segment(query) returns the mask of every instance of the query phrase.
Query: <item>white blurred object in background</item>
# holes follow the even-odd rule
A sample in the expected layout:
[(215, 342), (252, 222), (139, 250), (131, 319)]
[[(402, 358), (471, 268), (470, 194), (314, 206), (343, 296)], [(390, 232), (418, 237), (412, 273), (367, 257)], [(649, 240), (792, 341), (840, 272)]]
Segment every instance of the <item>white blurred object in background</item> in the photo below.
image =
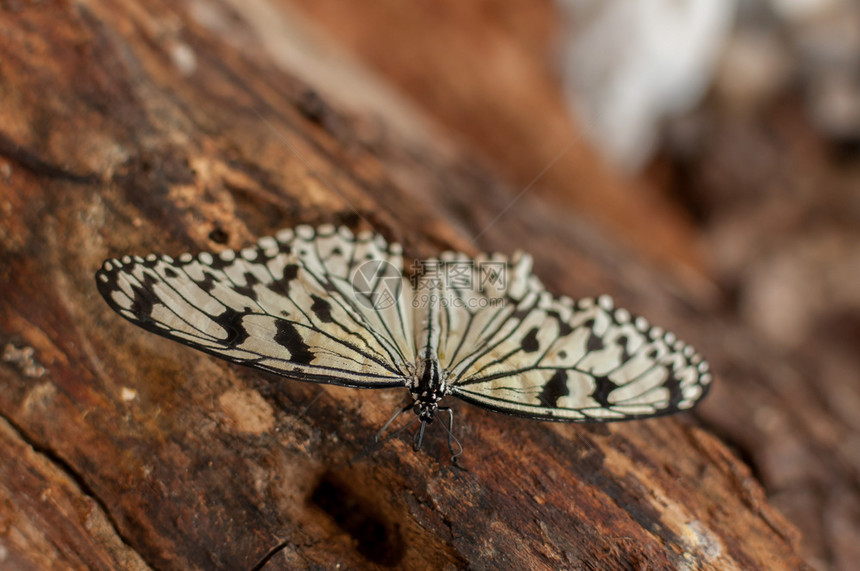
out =
[(650, 157), (657, 141), (660, 122), (666, 117), (681, 113), (697, 103), (709, 85), (733, 19), (735, 0), (556, 0), (567, 21), (562, 47), (563, 79), (571, 107), (587, 134), (612, 164), (627, 173), (637, 172)]

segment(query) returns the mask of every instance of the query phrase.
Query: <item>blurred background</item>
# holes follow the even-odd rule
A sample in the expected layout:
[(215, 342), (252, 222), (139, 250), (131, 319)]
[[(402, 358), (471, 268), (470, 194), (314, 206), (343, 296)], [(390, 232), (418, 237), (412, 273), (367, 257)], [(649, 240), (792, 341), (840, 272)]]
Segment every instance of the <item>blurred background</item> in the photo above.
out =
[[(578, 210), (629, 249), (650, 260), (677, 281), (679, 296), (733, 325), (722, 329), (721, 350), (735, 356), (722, 359), (724, 382), (701, 412), (703, 420), (749, 463), (775, 505), (803, 532), (803, 551), (814, 567), (850, 569), (860, 558), (860, 180), (860, 4), (854, 0), (512, 0), (507, 2), (438, 0), (351, 2), (340, 0), (280, 0), (276, 7), (294, 29), (274, 29), (270, 3), (233, 1), (234, 8), (267, 37), (274, 56), (320, 84), (337, 85), (337, 75), (358, 65), (379, 77), (445, 128), (447, 135), (474, 148), (513, 185)], [(361, 108), (366, 95), (355, 89), (324, 94), (348, 107)], [(762, 348), (779, 358), (756, 362)], [(308, 67), (307, 53), (314, 51), (317, 64)]]

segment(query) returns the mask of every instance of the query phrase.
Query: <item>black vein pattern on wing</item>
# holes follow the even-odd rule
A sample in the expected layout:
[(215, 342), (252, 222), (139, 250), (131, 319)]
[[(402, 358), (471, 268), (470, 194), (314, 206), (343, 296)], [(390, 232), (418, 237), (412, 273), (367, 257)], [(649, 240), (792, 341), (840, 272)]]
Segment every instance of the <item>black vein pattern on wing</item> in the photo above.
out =
[[(365, 328), (388, 353), (391, 363), (403, 363), (412, 361), (403, 353), (402, 348), (392, 341), (396, 338), (389, 329), (387, 321), (383, 319), (379, 320), (383, 323), (387, 337), (378, 334), (373, 325), (368, 323), (361, 309), (355, 306), (350, 299), (349, 292), (345, 292), (340, 288), (335, 280), (331, 279), (332, 275), (327, 269), (326, 260), (319, 248), (319, 242), (315, 240), (313, 246), (318, 259), (322, 262), (321, 266), (324, 272), (324, 277), (318, 276), (307, 269), (308, 273), (316, 279), (321, 286), (325, 288), (325, 283), (329, 284), (338, 292), (339, 296), (334, 296), (337, 303), (345, 302), (352, 310), (351, 314), (352, 318), (358, 317)], [(355, 259), (354, 255), (358, 248), (353, 247), (346, 274), (342, 279), (348, 279), (355, 269), (354, 263)], [(399, 310), (400, 306), (398, 304), (398, 316), (400, 320), (401, 330), (405, 327), (402, 314)], [(374, 286), (374, 290), (381, 285), (378, 279)], [(391, 353), (392, 348), (397, 355)], [(367, 242), (373, 242), (371, 237)]]
[[(522, 318), (535, 308), (539, 300), (539, 296), (535, 295), (533, 303), (527, 308), (515, 307), (505, 315), (502, 312), (497, 313), (490, 322), (485, 325), (480, 334), (483, 341), (474, 351), (464, 356), (462, 360), (450, 366), (450, 370), (457, 371), (461, 375), (454, 384), (461, 386), (481, 381), (474, 378), (476, 374), (471, 374), (467, 377), (462, 375), (476, 363), (503, 343), (510, 339), (524, 325)], [(497, 336), (509, 322), (514, 322), (515, 326), (506, 334), (496, 339)], [(488, 333), (488, 329), (496, 319), (496, 316), (504, 315), (504, 317), (497, 327)], [(495, 360), (480, 368), (476, 373), (496, 363)]]
[[(354, 345), (322, 332), (336, 343), (375, 363), (393, 375), (389, 377), (365, 371), (362, 376), (368, 378), (367, 382), (344, 382), (341, 376), (356, 377), (355, 370), (307, 364), (300, 365), (305, 370), (278, 368), (259, 362), (266, 359), (297, 365), (286, 359), (281, 360), (274, 356), (265, 356), (221, 342), (193, 324), (174, 308), (164, 302), (153, 289), (155, 285), (167, 288), (179, 299), (225, 329), (228, 329), (219, 322), (219, 317), (206, 312), (159, 274), (155, 267), (160, 262), (168, 264), (167, 260), (159, 259), (152, 264), (138, 262), (126, 264), (113, 260), (115, 274), (124, 273), (135, 298), (129, 297), (116, 283), (107, 272), (99, 271), (108, 277), (108, 282), (98, 281), (100, 291), (113, 308), (129, 320), (155, 333), (183, 343), (229, 361), (252, 366), (301, 380), (347, 384), (351, 386), (395, 386), (402, 378), (402, 373), (384, 358), (364, 351)], [(165, 266), (173, 271), (181, 269), (184, 276), (218, 303), (243, 318), (252, 315), (266, 316), (319, 333), (319, 331), (302, 323), (271, 314), (255, 302), (263, 313), (257, 313), (252, 311), (238, 312), (216, 298), (184, 269), (185, 263), (175, 263)], [(117, 305), (111, 296), (116, 290), (136, 304), (143, 300), (148, 302), (149, 310), (131, 308), (136, 319), (129, 319), (123, 308)], [(169, 312), (180, 322), (185, 324), (187, 331), (180, 331), (156, 320), (151, 316), (156, 305), (163, 311)], [(227, 282), (236, 285), (225, 272), (219, 272), (203, 262), (198, 257), (187, 263), (199, 263), (207, 278), (214, 278), (223, 284)], [(255, 357), (242, 358), (224, 354), (218, 349), (241, 352)], [(133, 266), (138, 266), (147, 283), (143, 283), (133, 273)], [(355, 358), (337, 353), (338, 357), (356, 364), (361, 365)], [(302, 315), (308, 316), (299, 308)]]
[[(293, 327), (297, 326), (314, 329), (301, 322), (275, 315), (257, 303), (260, 313), (254, 312), (247, 308), (245, 312), (238, 312), (213, 296), (209, 295), (217, 302), (228, 308), (227, 313), (234, 312), (242, 317), (257, 315), (272, 317), (282, 322), (289, 324)], [(198, 338), (209, 343), (213, 343), (217, 345), (226, 345), (215, 340), (203, 330), (194, 326), (178, 312), (161, 300), (158, 300), (159, 304), (165, 309), (171, 312), (182, 321), (188, 325), (189, 329), (193, 329), (201, 333)], [(194, 302), (183, 295), (167, 281), (162, 279), (161, 283), (173, 290), (176, 296), (208, 317), (214, 322), (225, 328), (224, 324), (220, 322), (220, 316), (214, 316), (203, 311)], [(363, 352), (351, 344), (341, 342), (341, 344), (363, 356), (371, 358), (372, 356)], [(210, 269), (209, 276), (218, 279), (222, 283), (226, 282), (216, 272), (218, 271)], [(239, 350), (253, 354), (253, 352), (233, 347), (236, 343), (228, 343), (225, 347), (234, 350)], [(178, 266), (190, 281), (197, 283), (185, 270), (183, 266)], [(226, 281), (236, 286), (236, 284), (226, 273), (221, 272)], [(354, 359), (344, 355), (338, 354), (338, 356), (349, 361), (358, 362)], [(258, 359), (248, 359), (247, 362), (254, 362), (267, 357), (258, 356)], [(375, 361), (381, 365), (385, 365), (385, 361), (382, 358)], [(298, 307), (299, 311), (308, 319), (307, 315)], [(126, 274), (137, 279), (132, 273)], [(209, 269), (208, 265), (202, 264), (203, 267)], [(155, 321), (149, 316), (149, 320)], [(327, 368), (317, 366), (317, 368)]]
[[(276, 314), (262, 305), (256, 296), (246, 295), (256, 305), (261, 313), (249, 312), (245, 315), (265, 315), (289, 323), (294, 327), (298, 326), (323, 335), (337, 344), (342, 345), (360, 355), (370, 359), (394, 373), (399, 373), (398, 369), (393, 369), (387, 360), (367, 344), (366, 340), (359, 335), (354, 334), (365, 343), (366, 352), (353, 344), (333, 335), (314, 325), (314, 319), (299, 305), (287, 295), (281, 295), (281, 299), (292, 305), (303, 317), (307, 323), (286, 318), (286, 316)], [(226, 282), (230, 284), (235, 291), (241, 291), (242, 286), (233, 280), (227, 272), (212, 268), (206, 264), (200, 264), (205, 268), (209, 269), (211, 276), (222, 283)], [(274, 279), (269, 285), (275, 284), (282, 285), (282, 281), (272, 274), (268, 264), (258, 263), (257, 265), (266, 268), (266, 272)], [(238, 257), (232, 262), (241, 268), (248, 270), (247, 275), (251, 269), (243, 258)], [(330, 354), (334, 354), (345, 360), (360, 364), (356, 359), (330, 350)], [(257, 259), (267, 259), (261, 248), (255, 248)], [(180, 294), (176, 288), (170, 287), (190, 305), (196, 307), (194, 303)], [(185, 270), (185, 264), (179, 267), (190, 281), (197, 283)], [(312, 365), (305, 363), (308, 367), (325, 368), (318, 365)], [(345, 332), (351, 333), (346, 327), (338, 323)], [(211, 297), (223, 304), (221, 301), (207, 293)], [(296, 283), (301, 287), (302, 283)], [(267, 261), (271, 261), (270, 257)]]
[[(637, 413), (622, 412), (622, 416), (615, 416), (608, 418), (602, 415), (593, 415), (588, 412), (594, 410), (607, 410), (599, 407), (593, 407), (582, 409), (565, 409), (557, 407), (543, 407), (535, 405), (525, 405), (521, 402), (510, 398), (493, 397), (493, 401), (498, 402), (498, 406), (491, 405), (485, 400), (476, 399), (465, 393), (454, 391), (454, 395), (461, 400), (478, 407), (514, 416), (536, 420), (559, 422), (586, 423), (591, 422), (605, 422), (609, 420), (617, 422), (659, 417), (669, 415), (682, 410), (672, 405), (649, 412)], [(582, 418), (563, 416), (549, 412), (557, 410), (573, 410), (582, 414)], [(525, 412), (517, 409), (526, 407), (533, 408), (534, 411)], [(709, 389), (705, 387), (700, 398), (704, 397)], [(508, 402), (512, 406), (503, 406)]]
[[(362, 342), (367, 351), (373, 353), (376, 357), (376, 362), (383, 365), (387, 360), (386, 356), (381, 354), (372, 347), (365, 338), (339, 321), (332, 318), (330, 322), (335, 324), (351, 338), (357, 338)], [(326, 302), (334, 301), (340, 307), (354, 320), (358, 323), (363, 322), (363, 317), (359, 312), (357, 316), (355, 311), (350, 311), (340, 302), (342, 301), (339, 297), (328, 295)], [(302, 314), (309, 323), (315, 322), (308, 314), (301, 305), (289, 296), (289, 292), (284, 291), (282, 295), (284, 299), (290, 303), (296, 310)], [(333, 336), (323, 331), (321, 327), (313, 330), (327, 335), (326, 336), (336, 342), (359, 352), (355, 346), (338, 337)], [(299, 266), (307, 275), (311, 277), (326, 291), (330, 291), (320, 279), (307, 266), (300, 264)], [(275, 283), (282, 283), (279, 279), (271, 273), (271, 269), (266, 265), (267, 272), (271, 275)], [(306, 291), (312, 299), (322, 300), (323, 299)], [(380, 342), (380, 346), (387, 350), (384, 344)], [(370, 333), (373, 334), (373, 331), (369, 329), (364, 329)], [(320, 302), (315, 300), (315, 304)]]
[[(550, 420), (577, 421), (600, 420), (605, 417), (588, 412), (593, 411), (623, 409), (616, 412), (624, 415), (625, 419), (643, 418), (672, 413), (678, 410), (678, 403), (681, 399), (677, 394), (677, 390), (669, 392), (674, 394), (665, 407), (654, 406), (654, 411), (639, 414), (623, 412), (626, 401), (638, 398), (652, 390), (667, 388), (670, 383), (676, 387), (680, 381), (670, 373), (669, 378), (662, 384), (628, 399), (615, 403), (608, 403), (604, 394), (602, 398), (595, 393), (590, 395), (599, 406), (573, 408), (548, 405), (543, 406), (534, 404), (524, 403), (522, 401), (493, 394), (492, 400), (499, 403), (509, 403), (519, 408), (531, 408), (536, 412), (528, 412), (510, 409), (502, 406), (494, 407), (483, 400), (471, 398), (468, 392), (455, 390), (454, 394), (459, 398), (485, 408), (490, 408), (520, 416), (541, 418)], [(568, 410), (580, 413), (589, 418), (582, 419), (572, 419), (568, 417), (560, 417), (550, 412), (543, 413), (540, 411), (554, 411), (556, 410)], [(542, 370), (555, 371), (557, 374), (571, 369), (548, 367)], [(702, 395), (706, 394), (708, 387), (704, 387)], [(516, 393), (516, 389), (507, 389)], [(620, 418), (614, 418), (611, 420), (623, 420)], [(543, 387), (546, 391), (548, 383)], [(555, 374), (550, 381), (556, 378)]]
[[(460, 302), (460, 307), (468, 314), (468, 320), (455, 349), (451, 354), (445, 356), (448, 370), (453, 371), (457, 370), (463, 360), (474, 354), (474, 352), (464, 355), (460, 361), (457, 360), (468, 339), (478, 313), (470, 310), (463, 294), (457, 289), (451, 290)], [(448, 342), (452, 328), (452, 315), (455, 308), (452, 304), (446, 304), (444, 314), (446, 321), (445, 327), (443, 328), (446, 333), (445, 343), (441, 345), (447, 347)], [(484, 312), (494, 310), (493, 316), (484, 327), (479, 335), (486, 343), (490, 340), (483, 335), (499, 315), (503, 314), (503, 309), (489, 307), (480, 309)], [(480, 345), (474, 349), (481, 349)]]
[[(670, 399), (667, 405), (661, 408), (655, 407), (653, 411), (638, 413), (618, 411), (623, 417), (612, 417), (613, 421), (655, 417), (673, 413), (679, 410), (678, 404), (683, 398), (679, 391), (680, 380), (668, 369), (669, 376), (663, 383), (617, 403), (609, 403), (606, 399), (608, 394), (601, 397), (596, 394), (602, 385), (597, 383), (598, 388), (591, 396), (599, 406), (574, 408), (554, 406), (547, 404), (543, 406), (528, 403), (494, 394), (492, 400), (500, 404), (496, 407), (484, 400), (474, 398), (467, 392), (454, 387), (453, 394), (459, 398), (478, 406), (518, 416), (554, 421), (575, 422), (605, 421), (604, 415), (593, 414), (589, 411), (613, 410), (624, 407), (626, 402), (633, 401), (653, 390), (670, 389)], [(544, 392), (560, 372), (573, 371), (594, 377), (590, 373), (570, 367), (533, 367), (499, 375), (483, 380), (485, 381), (508, 376), (514, 376), (534, 370), (556, 371), (556, 374), (544, 386)], [(575, 411), (584, 415), (581, 419), (559, 416), (549, 411), (568, 410)], [(708, 391), (709, 386), (702, 386), (702, 393), (698, 398), (703, 398)], [(633, 383), (646, 373), (642, 373), (627, 384)], [(531, 408), (535, 412), (524, 412), (520, 408)], [(517, 392), (515, 388), (502, 387), (506, 390)], [(507, 402), (511, 407), (502, 406)], [(606, 380), (608, 374), (601, 377)]]
[[(589, 355), (588, 351), (584, 352), (574, 364), (563, 366), (540, 366), (554, 348), (563, 343), (583, 325), (572, 326), (561, 319), (557, 312), (545, 311), (558, 323), (559, 333), (531, 366), (504, 371), (481, 377), (479, 372), (494, 366), (504, 366), (505, 361), (519, 352), (527, 349), (526, 343), (537, 349), (537, 328), (530, 329), (518, 347), (484, 365), (479, 369), (456, 379), (452, 384), (452, 390), (455, 395), (476, 405), (524, 416), (536, 415), (508, 409), (502, 403), (510, 403), (519, 407), (534, 408), (538, 415), (549, 420), (572, 420), (568, 418), (559, 418), (548, 413), (541, 415), (540, 410), (574, 410), (594, 419), (601, 417), (589, 415), (589, 411), (622, 408), (628, 403), (636, 403), (652, 391), (669, 390), (669, 400), (666, 406), (658, 409), (656, 404), (648, 403), (658, 411), (639, 414), (623, 412), (625, 418), (639, 418), (674, 412), (683, 398), (680, 379), (676, 376), (676, 372), (695, 365), (678, 351), (674, 351), (664, 340), (652, 338), (642, 331), (643, 342), (632, 355), (626, 352), (629, 339), (624, 335), (619, 335), (616, 340), (622, 353), (617, 366), (597, 376), (579, 366)], [(543, 402), (544, 406), (508, 399), (494, 394), (493, 398), (503, 406), (495, 407), (490, 406), (484, 401), (471, 401), (465, 387), (472, 384), (485, 383), (501, 378), (518, 376), (533, 371), (555, 371), (555, 375), (546, 381), (538, 398)], [(595, 392), (591, 396), (601, 406), (582, 408), (559, 407), (547, 401), (552, 394), (553, 403), (561, 396), (567, 396), (566, 375), (558, 375), (571, 371), (591, 377), (595, 383)], [(665, 371), (667, 377), (659, 384), (651, 386), (645, 385), (642, 391), (612, 404), (607, 398), (615, 389), (630, 386), (658, 369)], [(646, 357), (654, 363), (623, 384), (617, 385), (608, 378), (642, 353), (655, 353)], [(490, 341), (504, 328), (508, 319), (518, 314), (535, 311), (540, 299), (539, 295), (537, 301), (524, 310), (519, 307), (488, 333), (486, 325), (481, 337)], [(508, 334), (499, 339), (492, 345), (486, 345), (469, 366), (479, 362), (481, 358), (522, 330), (524, 324), (520, 324)], [(605, 311), (614, 328), (623, 328), (632, 324), (619, 322), (613, 311)], [(467, 337), (474, 315), (469, 312), (469, 321), (463, 336)], [(516, 386), (497, 388), (516, 392)], [(663, 345), (663, 355), (660, 355), (660, 345)], [(705, 386), (701, 388), (705, 393), (709, 387)]]
[[(403, 376), (404, 372), (396, 364), (406, 361), (401, 348), (379, 333), (372, 324), (368, 323), (363, 311), (352, 302), (349, 289), (344, 290), (339, 282), (347, 280), (355, 268), (355, 255), (358, 250), (356, 246), (360, 244), (364, 245), (373, 243), (373, 238), (362, 240), (357, 237), (353, 237), (348, 241), (343, 242), (350, 244), (349, 261), (346, 265), (346, 273), (343, 277), (335, 275), (329, 271), (327, 262), (332, 256), (325, 256), (319, 246), (321, 241), (314, 239), (307, 240), (297, 236), (295, 240), (300, 240), (307, 246), (312, 247), (322, 273), (317, 275), (308, 264), (302, 264), (306, 274), (315, 280), (318, 286), (328, 293), (328, 300), (335, 303), (339, 307), (355, 321), (363, 326), (363, 330), (373, 338), (386, 353), (388, 362)], [(367, 340), (357, 333), (338, 323), (346, 333), (359, 337), (369, 347)], [(337, 232), (325, 235), (315, 233), (314, 238), (320, 237), (327, 238), (333, 237)], [(297, 260), (301, 263), (301, 257), (297, 256)], [(331, 254), (334, 255), (334, 251), (340, 249), (336, 247)], [(330, 295), (335, 291), (338, 295)]]
[[(330, 306), (328, 300), (312, 294), (308, 295), (314, 302), (311, 307), (311, 312), (316, 316), (317, 320), (336, 325), (350, 338), (356, 338), (362, 342), (364, 349), (360, 349), (355, 345), (339, 337), (334, 336), (326, 332), (316, 324), (314, 319), (302, 306), (298, 304), (284, 292), (283, 298), (291, 304), (304, 318), (307, 324), (284, 319), (257, 303), (263, 313), (292, 324), (306, 327), (309, 331), (313, 331), (317, 334), (323, 334), (338, 344), (346, 347), (365, 357), (374, 355), (376, 363), (386, 367), (388, 363), (387, 358), (370, 346), (365, 338), (334, 318), (322, 308)], [(317, 346), (312, 349), (318, 354), (324, 351), (328, 354), (350, 361), (357, 365), (361, 365), (356, 359), (330, 349)], [(267, 273), (275, 280), (273, 284), (281, 283), (272, 273), (269, 267), (265, 265)], [(388, 368), (394, 372), (400, 372), (393, 369)]]
[[(582, 360), (589, 356), (589, 352), (584, 353), (577, 362), (569, 366), (552, 366), (542, 367), (538, 364), (545, 359), (547, 354), (559, 343), (563, 343), (569, 336), (574, 334), (580, 327), (571, 329), (567, 336), (559, 336), (551, 342), (545, 351), (535, 360), (535, 364), (518, 369), (513, 369), (485, 376), (479, 376), (480, 372), (495, 365), (503, 365), (504, 361), (522, 350), (521, 346), (517, 347), (503, 356), (491, 361), (467, 376), (463, 376), (455, 384), (461, 387), (490, 381), (500, 378), (519, 375), (533, 370), (549, 370), (560, 369), (571, 370), (590, 375), (587, 371), (576, 368)], [(508, 320), (527, 314), (532, 311), (537, 311), (536, 307), (540, 302), (540, 296), (535, 295), (534, 303), (524, 309), (520, 307), (513, 311), (498, 328), (485, 337), (488, 344), (501, 331)], [(487, 346), (473, 363), (477, 362), (481, 358), (512, 337), (520, 330), (525, 322), (521, 322), (506, 335), (498, 339), (496, 343)], [(564, 323), (557, 319), (558, 324)], [(525, 296), (521, 303), (525, 301)], [(486, 334), (485, 330), (482, 334)]]
[[(468, 320), (455, 349), (450, 355), (446, 355), (446, 360), (450, 363), (456, 363), (456, 360), (465, 343), (475, 319), (475, 313), (467, 309)], [(452, 319), (451, 318), (453, 308), (446, 305), (444, 314), (447, 322), (444, 328), (446, 332), (446, 338), (445, 343), (439, 345), (447, 347), (450, 336)], [(463, 298), (462, 294), (457, 294), (459, 299)]]
[[(223, 344), (215, 341), (210, 337), (197, 336), (201, 342), (196, 342), (187, 338), (173, 333), (180, 330), (163, 328), (159, 322), (141, 313), (135, 313), (135, 319), (128, 317), (125, 313), (123, 308), (116, 304), (111, 295), (112, 291), (104, 288), (112, 284), (108, 275), (109, 281), (103, 285), (100, 280), (99, 288), (109, 305), (128, 320), (145, 329), (159, 335), (181, 343), (215, 356), (238, 364), (247, 365), (302, 381), (345, 384), (362, 387), (371, 386), (388, 387), (393, 385), (391, 381), (371, 381), (359, 384), (343, 382), (332, 375), (337, 374), (353, 375), (354, 371), (329, 367), (314, 367), (321, 370), (330, 371), (331, 373), (319, 374), (296, 370), (290, 371), (257, 362), (264, 357), (258, 355), (257, 358), (240, 358), (225, 354), (218, 349), (208, 346), (211, 344), (223, 346)], [(153, 307), (157, 303), (178, 317), (192, 329), (202, 331), (198, 328), (194, 327), (171, 309), (149, 290), (142, 288), (139, 280), (134, 276), (130, 276), (138, 282), (138, 287), (132, 286), (136, 297), (144, 293)], [(389, 377), (373, 374), (366, 375), (378, 379), (389, 379)], [(243, 349), (242, 352), (251, 353)]]

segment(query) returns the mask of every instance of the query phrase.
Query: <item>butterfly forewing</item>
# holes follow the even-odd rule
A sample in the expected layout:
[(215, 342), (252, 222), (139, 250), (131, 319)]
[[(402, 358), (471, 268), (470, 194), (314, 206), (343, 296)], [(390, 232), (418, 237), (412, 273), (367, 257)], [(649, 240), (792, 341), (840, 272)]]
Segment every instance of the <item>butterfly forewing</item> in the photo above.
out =
[[(372, 308), (360, 304), (346, 278), (359, 258), (369, 256), (375, 259), (400, 258), (373, 244), (372, 236), (355, 237), (350, 233), (338, 233), (332, 228), (299, 227), (296, 232), (286, 231), (273, 238), (261, 239), (256, 247), (213, 255), (205, 252), (196, 257), (185, 255), (177, 260), (163, 255), (107, 261), (97, 275), (98, 289), (113, 308), (129, 320), (149, 330), (226, 359), (301, 380), (356, 386), (402, 386), (405, 372), (402, 360), (415, 358), (409, 337), (380, 334), (373, 324), (383, 318)], [(408, 321), (410, 314), (401, 311), (403, 318)]]
[[(398, 244), (389, 244), (379, 235), (366, 232), (355, 236), (347, 228), (333, 229), (327, 226), (325, 234), (319, 230), (314, 235), (311, 227), (302, 226), (297, 229), (299, 240), (293, 239), (293, 250), (303, 270), (304, 283), (309, 291), (315, 292), (313, 303), (297, 303), (305, 307), (328, 310), (326, 303), (330, 302), (361, 327), (340, 332), (350, 336), (369, 337), (384, 350), (385, 358), (404, 374), (408, 366), (414, 362), (415, 352), (412, 321), (412, 310), (408, 306), (408, 296), (402, 294), (410, 287), (404, 276), (401, 249)], [(279, 235), (281, 239), (289, 238), (289, 230)], [(327, 329), (326, 324), (322, 324), (321, 329)]]

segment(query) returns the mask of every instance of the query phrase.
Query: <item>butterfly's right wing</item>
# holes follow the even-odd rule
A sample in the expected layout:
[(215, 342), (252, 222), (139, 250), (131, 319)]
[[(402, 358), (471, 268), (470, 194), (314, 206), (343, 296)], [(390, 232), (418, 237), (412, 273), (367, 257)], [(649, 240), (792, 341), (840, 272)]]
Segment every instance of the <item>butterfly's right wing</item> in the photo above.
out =
[[(168, 256), (128, 257), (106, 261), (95, 277), (99, 291), (112, 308), (127, 319), (148, 330), (229, 361), (275, 373), (298, 380), (361, 387), (402, 386), (415, 355), (410, 313), (400, 292), (409, 285), (402, 276), (402, 257), (398, 244), (389, 245), (381, 236), (369, 233), (355, 235), (346, 228), (300, 226), (260, 240), (257, 245), (237, 252), (228, 250), (215, 255), (205, 252), (193, 257), (187, 253), (176, 260)], [(362, 274), (362, 265), (371, 261), (371, 268)], [(358, 271), (359, 288), (352, 287)], [(387, 292), (386, 303), (378, 302)]]
[[(506, 275), (496, 286), (446, 291), (448, 309), (440, 310), (440, 360), (449, 373), (451, 394), (473, 404), (498, 411), (536, 419), (582, 422), (624, 420), (656, 416), (690, 408), (705, 396), (712, 378), (706, 362), (690, 347), (670, 334), (614, 306), (608, 296), (577, 301), (552, 296), (531, 272), (531, 258), (523, 254), (503, 266)], [(448, 260), (466, 261), (462, 255), (448, 254)], [(494, 259), (477, 258), (476, 269)]]

